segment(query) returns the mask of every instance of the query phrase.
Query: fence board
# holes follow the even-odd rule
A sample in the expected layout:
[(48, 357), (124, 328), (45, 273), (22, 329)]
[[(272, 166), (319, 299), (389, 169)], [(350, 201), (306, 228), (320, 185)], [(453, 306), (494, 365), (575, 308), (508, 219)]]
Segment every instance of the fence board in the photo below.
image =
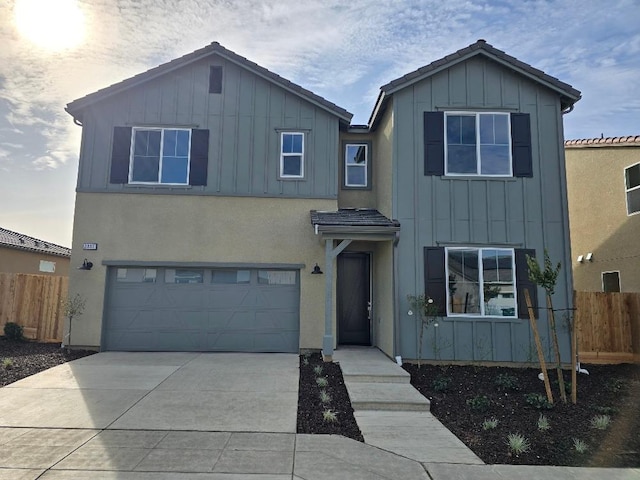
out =
[(0, 330), (8, 322), (14, 322), (24, 327), (25, 337), (42, 342), (61, 342), (63, 333), (64, 317), (62, 302), (68, 295), (68, 277), (4, 273), (0, 273)]
[(615, 363), (640, 361), (640, 293), (575, 292), (575, 319), (578, 330), (578, 351), (582, 362), (593, 363)]

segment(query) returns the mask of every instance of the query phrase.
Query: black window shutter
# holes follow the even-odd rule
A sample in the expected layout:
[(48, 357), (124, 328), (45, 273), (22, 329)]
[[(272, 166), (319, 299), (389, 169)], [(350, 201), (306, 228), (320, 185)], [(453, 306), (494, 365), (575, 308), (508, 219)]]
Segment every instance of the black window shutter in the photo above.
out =
[(512, 145), (513, 175), (516, 177), (533, 177), (532, 153), (531, 138), (530, 115), (525, 113), (511, 113), (511, 135)]
[(211, 66), (210, 68), (209, 89), (209, 93), (218, 94), (222, 93), (222, 80), (223, 70), (222, 66)]
[(515, 249), (516, 280), (518, 311), (518, 318), (525, 319), (529, 318), (527, 307), (524, 294), (524, 290), (528, 288), (536, 319), (539, 317), (538, 310), (538, 306), (537, 285), (532, 282), (529, 278), (529, 270), (526, 259), (527, 255), (531, 257), (535, 258), (535, 249)]
[(202, 129), (193, 129), (191, 133), (190, 167), (189, 184), (196, 186), (207, 185), (208, 163), (209, 139), (209, 131)]
[(445, 265), (445, 249), (442, 247), (424, 247), (424, 264), (425, 286), (425, 294), (433, 299), (435, 303), (439, 308), (439, 314), (446, 317), (446, 283), (447, 279)]
[(425, 175), (430, 176), (439, 176), (444, 175), (444, 112), (424, 112), (424, 161)]
[(110, 183), (115, 184), (123, 184), (128, 183), (131, 145), (132, 127), (114, 127), (111, 162)]

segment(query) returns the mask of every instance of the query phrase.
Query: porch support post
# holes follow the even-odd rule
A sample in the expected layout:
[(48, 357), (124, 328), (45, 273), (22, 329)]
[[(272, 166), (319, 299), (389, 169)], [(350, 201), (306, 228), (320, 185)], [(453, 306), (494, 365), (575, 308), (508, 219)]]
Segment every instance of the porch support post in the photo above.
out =
[(334, 249), (333, 244), (333, 239), (327, 239), (325, 242), (325, 333), (323, 339), (323, 359), (326, 361), (332, 361), (332, 357), (334, 349), (333, 321), (333, 308), (334, 264), (335, 258), (353, 241), (349, 239), (343, 239)]

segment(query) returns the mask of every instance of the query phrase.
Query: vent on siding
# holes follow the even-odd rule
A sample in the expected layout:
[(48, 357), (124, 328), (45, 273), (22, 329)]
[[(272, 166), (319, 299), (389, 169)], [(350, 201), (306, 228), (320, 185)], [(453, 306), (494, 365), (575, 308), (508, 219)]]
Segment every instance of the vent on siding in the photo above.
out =
[(222, 78), (223, 70), (222, 66), (211, 66), (210, 68), (209, 91), (209, 93), (218, 94), (222, 93)]

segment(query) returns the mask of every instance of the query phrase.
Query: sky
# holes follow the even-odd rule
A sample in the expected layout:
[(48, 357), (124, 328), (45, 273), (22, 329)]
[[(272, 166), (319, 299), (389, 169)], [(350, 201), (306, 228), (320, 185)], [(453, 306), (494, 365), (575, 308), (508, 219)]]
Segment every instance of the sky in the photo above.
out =
[(640, 135), (640, 0), (349, 0), (0, 0), (0, 227), (70, 247), (81, 129), (63, 109), (73, 100), (202, 47), (214, 41), (354, 113), (353, 123), (366, 125), (381, 85), (483, 38), (493, 46), (579, 89), (583, 97), (565, 119), (565, 139)]

